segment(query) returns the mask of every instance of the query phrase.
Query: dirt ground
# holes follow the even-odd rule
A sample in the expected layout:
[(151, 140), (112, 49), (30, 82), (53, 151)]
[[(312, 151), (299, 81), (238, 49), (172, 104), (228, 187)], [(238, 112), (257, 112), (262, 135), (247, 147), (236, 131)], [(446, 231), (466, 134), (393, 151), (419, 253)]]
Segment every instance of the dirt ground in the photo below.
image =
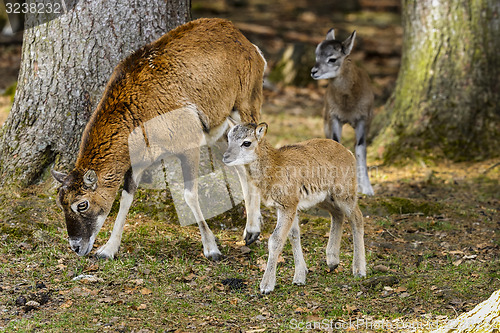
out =
[[(341, 266), (331, 273), (326, 266), (324, 253), (329, 225), (323, 212), (312, 210), (300, 214), (302, 242), (309, 271), (306, 286), (292, 286), (293, 257), (288, 244), (279, 265), (277, 290), (269, 296), (260, 295), (258, 288), (267, 257), (267, 241), (277, 219), (273, 211), (264, 208), (264, 227), (260, 241), (247, 248), (240, 242), (246, 215), (241, 205), (209, 222), (218, 238), (225, 259), (220, 263), (211, 263), (202, 256), (199, 232), (195, 226), (180, 227), (165, 191), (139, 190), (128, 218), (118, 259), (111, 261), (101, 261), (92, 257), (78, 258), (68, 247), (62, 212), (55, 206), (55, 184), (20, 191), (0, 190), (0, 331), (17, 332), (49, 331), (150, 332), (278, 332), (310, 329), (324, 331), (387, 332), (425, 330), (471, 309), (500, 287), (500, 159), (458, 164), (445, 161), (410, 161), (396, 165), (383, 165), (370, 146), (370, 176), (376, 193), (374, 197), (360, 196), (359, 203), (364, 216), (368, 272), (367, 279), (357, 279), (351, 276), (352, 245), (350, 226), (346, 225), (342, 243)], [(346, 13), (333, 1), (255, 1), (192, 1), (194, 17), (216, 16), (231, 18), (251, 41), (263, 49), (272, 70), (286, 47), (299, 44), (312, 51), (330, 27), (335, 27), (339, 36), (347, 36), (355, 28), (358, 34), (352, 57), (370, 73), (375, 88), (377, 113), (388, 98), (397, 78), (402, 37), (396, 5), (378, 8), (370, 1), (361, 1), (364, 10)], [(305, 81), (300, 86), (266, 82), (262, 120), (269, 123), (269, 139), (277, 146), (322, 136), (321, 104), (326, 82)], [(20, 45), (0, 41), (0, 92), (13, 85), (20, 58)], [(98, 237), (96, 247), (103, 245), (109, 236), (117, 209), (117, 203)], [(6, 95), (0, 99), (0, 124), (5, 119), (11, 98)], [(353, 131), (346, 127), (344, 143), (350, 148), (353, 143)], [(81, 275), (91, 276), (75, 281)]]

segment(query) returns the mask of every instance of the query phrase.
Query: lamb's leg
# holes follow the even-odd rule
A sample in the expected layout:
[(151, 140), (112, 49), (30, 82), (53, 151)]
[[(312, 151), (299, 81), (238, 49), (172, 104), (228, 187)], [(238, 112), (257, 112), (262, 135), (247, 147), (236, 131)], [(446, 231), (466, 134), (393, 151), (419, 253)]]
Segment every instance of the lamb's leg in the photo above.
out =
[(306, 276), (308, 271), (307, 266), (304, 259), (302, 250), (301, 246), (300, 237), (299, 218), (297, 213), (296, 213), (289, 235), (289, 239), (291, 243), (294, 258), (295, 268), (295, 272), (294, 276), (293, 283), (299, 285), (305, 285)]
[(140, 177), (140, 174), (135, 181), (133, 178), (133, 173), (131, 168), (125, 175), (124, 188), (121, 197), (119, 211), (116, 218), (111, 235), (106, 244), (102, 246), (97, 250), (96, 255), (98, 258), (109, 259), (113, 259), (115, 254), (117, 253), (120, 245), (124, 226), (127, 214), (133, 201), (134, 194), (136, 192)]
[(329, 212), (331, 216), (331, 226), (330, 231), (329, 238), (326, 250), (326, 258), (328, 267), (333, 271), (339, 265), (340, 261), (340, 249), (344, 216), (344, 214), (334, 203), (330, 201), (326, 201), (320, 206)]
[(364, 120), (360, 120), (356, 125), (355, 129), (356, 137), (355, 156), (356, 154), (357, 166), (358, 191), (364, 194), (369, 195), (374, 195), (373, 189), (370, 183), (366, 161), (366, 149), (367, 145), (366, 140), (366, 123)]
[(353, 275), (359, 277), (366, 277), (366, 261), (365, 257), (364, 234), (364, 230), (363, 217), (361, 211), (356, 203), (352, 209), (351, 214), (347, 216), (351, 223), (352, 227), (354, 248), (353, 259), (352, 267)]
[(179, 156), (184, 180), (184, 198), (194, 215), (199, 227), (201, 235), (201, 239), (203, 244), (203, 251), (205, 256), (213, 261), (217, 261), (221, 259), (222, 255), (217, 246), (214, 234), (212, 232), (208, 226), (204, 218), (199, 204), (198, 195), (198, 173), (200, 153), (198, 149), (192, 149)]
[(274, 290), (276, 282), (276, 270), (279, 254), (281, 253), (296, 214), (296, 207), (284, 209), (278, 208), (277, 213), (278, 217), (276, 227), (268, 242), (269, 254), (267, 266), (260, 285), (260, 289), (263, 294), (267, 294)]
[(260, 230), (261, 222), (262, 218), (260, 210), (260, 195), (257, 187), (250, 182), (249, 183), (244, 166), (235, 166), (241, 184), (245, 203), (245, 207), (247, 216), (247, 220), (245, 229), (243, 235), (243, 237), (247, 245), (251, 244), (257, 240), (260, 234)]

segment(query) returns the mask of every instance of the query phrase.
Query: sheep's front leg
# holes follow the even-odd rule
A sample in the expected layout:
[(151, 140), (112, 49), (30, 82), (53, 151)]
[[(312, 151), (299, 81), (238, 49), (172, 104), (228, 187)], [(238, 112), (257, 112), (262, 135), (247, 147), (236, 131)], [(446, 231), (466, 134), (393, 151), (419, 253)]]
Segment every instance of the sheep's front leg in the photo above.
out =
[(294, 220), (296, 213), (296, 206), (291, 209), (289, 208), (285, 209), (279, 208), (277, 212), (278, 217), (276, 227), (268, 242), (269, 254), (267, 265), (263, 278), (260, 284), (260, 289), (263, 294), (267, 294), (274, 290), (276, 282), (276, 270), (279, 254), (281, 253)]
[(96, 257), (104, 259), (113, 259), (116, 253), (118, 252), (121, 241), (124, 226), (127, 215), (133, 201), (133, 198), (136, 191), (140, 176), (137, 177), (137, 181), (133, 179), (133, 173), (131, 168), (125, 175), (124, 188), (121, 195), (119, 211), (116, 218), (111, 235), (107, 243), (99, 248), (96, 253)]
[(257, 240), (260, 234), (260, 230), (261, 222), (262, 218), (260, 210), (260, 194), (258, 189), (253, 183), (248, 181), (245, 168), (244, 166), (235, 166), (241, 185), (245, 203), (245, 207), (247, 216), (247, 220), (245, 229), (243, 235), (243, 237), (247, 245), (251, 244)]
[(307, 266), (303, 256), (301, 245), (300, 237), (299, 218), (297, 212), (289, 234), (289, 239), (291, 243), (295, 266), (295, 272), (294, 276), (293, 283), (299, 285), (304, 285), (306, 280), (306, 276), (308, 272)]

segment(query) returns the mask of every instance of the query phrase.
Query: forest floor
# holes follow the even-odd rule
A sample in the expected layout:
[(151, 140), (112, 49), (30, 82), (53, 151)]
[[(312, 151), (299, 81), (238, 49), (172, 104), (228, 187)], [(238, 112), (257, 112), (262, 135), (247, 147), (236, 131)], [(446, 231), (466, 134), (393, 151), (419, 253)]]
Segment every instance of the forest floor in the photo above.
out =
[[(77, 257), (69, 248), (62, 214), (55, 204), (55, 190), (35, 187), (19, 192), (1, 192), (0, 203), (0, 331), (17, 332), (47, 331), (152, 332), (156, 331), (187, 332), (276, 332), (316, 326), (327, 331), (389, 332), (431, 328), (472, 308), (500, 287), (499, 233), (500, 173), (497, 159), (479, 163), (408, 164), (404, 167), (380, 166), (372, 169), (371, 178), (376, 188), (376, 197), (360, 197), (359, 203), (364, 215), (368, 273), (365, 279), (354, 278), (351, 273), (352, 241), (350, 226), (346, 224), (341, 249), (341, 265), (331, 273), (324, 261), (330, 220), (313, 211), (300, 214), (302, 243), (309, 272), (306, 286), (292, 285), (293, 261), (290, 245), (286, 245), (278, 269), (276, 290), (271, 295), (262, 296), (258, 288), (267, 258), (267, 241), (276, 221), (275, 212), (265, 209), (262, 236), (256, 244), (246, 247), (240, 241), (246, 218), (241, 204), (231, 211), (208, 221), (219, 241), (224, 260), (215, 264), (203, 257), (199, 233), (196, 226), (180, 226), (165, 191), (140, 189), (129, 214), (120, 251), (116, 260), (98, 260), (93, 257)], [(95, 247), (103, 245), (109, 236), (118, 207), (116, 203), (110, 217), (98, 236)], [(82, 273), (90, 277), (74, 281)]]
[[(121, 247), (116, 260), (98, 260), (93, 257), (78, 257), (69, 249), (63, 215), (55, 203), (56, 187), (52, 182), (20, 191), (0, 189), (0, 331), (17, 332), (47, 331), (152, 332), (268, 332), (304, 330), (381, 332), (426, 330), (471, 309), (500, 287), (500, 159), (463, 163), (430, 160), (409, 161), (396, 165), (384, 165), (370, 146), (370, 177), (376, 193), (374, 197), (360, 196), (359, 203), (364, 216), (368, 274), (365, 279), (354, 278), (351, 273), (352, 239), (350, 226), (346, 224), (342, 242), (341, 265), (330, 273), (324, 259), (330, 221), (319, 211), (311, 210), (300, 214), (302, 244), (309, 271), (306, 286), (292, 286), (293, 260), (290, 245), (286, 246), (279, 264), (276, 290), (270, 295), (261, 295), (258, 288), (267, 258), (267, 241), (276, 221), (275, 211), (263, 208), (264, 222), (262, 235), (257, 243), (246, 247), (241, 242), (246, 215), (241, 204), (222, 215), (208, 221), (219, 241), (225, 259), (215, 264), (204, 258), (198, 229), (194, 226), (181, 227), (165, 190), (140, 189), (129, 214)], [(226, 1), (213, 1), (210, 8), (193, 0), (194, 16), (218, 16), (231, 18), (249, 38), (263, 49), (272, 70), (287, 46), (299, 44), (312, 51), (330, 27), (335, 26), (344, 38), (354, 29), (359, 32), (352, 57), (369, 71), (375, 87), (377, 112), (393, 90), (398, 70), (402, 33), (397, 14), (391, 12), (377, 13), (366, 11), (345, 14), (322, 7), (326, 1), (310, 1), (318, 6), (307, 9), (289, 5), (290, 1), (254, 1), (252, 6), (241, 8), (227, 5)], [(294, 85), (270, 84), (265, 93), (262, 120), (270, 124), (268, 138), (277, 146), (323, 136), (321, 112), (322, 100), (326, 82), (311, 82)], [(0, 41), (0, 73), (6, 73), (20, 61), (20, 44), (8, 45)], [(0, 97), (0, 125), (7, 117), (15, 74), (0, 75), (0, 90), (7, 91), (7, 96)], [(95, 247), (103, 245), (109, 237), (118, 208), (117, 202), (97, 239)], [(353, 143), (353, 130), (345, 127), (343, 143), (351, 149)], [(86, 278), (74, 280), (83, 274)]]

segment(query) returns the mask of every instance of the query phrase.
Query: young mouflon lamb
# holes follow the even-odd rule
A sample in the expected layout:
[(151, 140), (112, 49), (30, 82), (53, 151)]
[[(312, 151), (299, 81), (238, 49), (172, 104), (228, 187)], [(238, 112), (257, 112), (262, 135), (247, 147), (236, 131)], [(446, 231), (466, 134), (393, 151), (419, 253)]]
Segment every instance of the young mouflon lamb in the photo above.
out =
[(260, 285), (261, 292), (267, 294), (274, 290), (276, 279), (276, 269), (278, 257), (281, 252), (288, 236), (291, 242), (295, 265), (295, 272), (293, 283), (301, 285), (305, 284), (307, 269), (301, 248), (299, 224), (297, 210), (304, 209), (317, 205), (330, 213), (331, 217), (330, 235), (326, 251), (327, 263), (331, 270), (336, 268), (340, 262), (339, 255), (344, 214), (352, 224), (354, 251), (352, 268), (354, 276), (366, 276), (366, 268), (364, 242), (363, 217), (357, 203), (356, 161), (352, 153), (339, 143), (328, 139), (314, 139), (276, 149), (271, 146), (264, 137), (268, 127), (265, 123), (258, 124), (247, 123), (234, 126), (228, 133), (228, 148), (223, 157), (223, 161), (227, 166), (245, 165), (249, 178), (260, 191), (262, 202), (268, 206), (277, 208), (277, 225), (269, 240), (269, 256), (266, 269)]
[(325, 134), (327, 138), (340, 142), (342, 133), (342, 128), (345, 123), (350, 124), (355, 130), (356, 137), (355, 152), (357, 161), (358, 183), (358, 191), (367, 195), (375, 195), (369, 179), (366, 158), (367, 138), (373, 115), (373, 106), (374, 96), (371, 86), (370, 79), (366, 71), (359, 67), (348, 57), (352, 49), (356, 35), (356, 31), (344, 41), (335, 40), (335, 29), (330, 29), (325, 40), (318, 45), (316, 51), (316, 63), (311, 72), (312, 79), (328, 79), (329, 83), (325, 94), (323, 115)]

